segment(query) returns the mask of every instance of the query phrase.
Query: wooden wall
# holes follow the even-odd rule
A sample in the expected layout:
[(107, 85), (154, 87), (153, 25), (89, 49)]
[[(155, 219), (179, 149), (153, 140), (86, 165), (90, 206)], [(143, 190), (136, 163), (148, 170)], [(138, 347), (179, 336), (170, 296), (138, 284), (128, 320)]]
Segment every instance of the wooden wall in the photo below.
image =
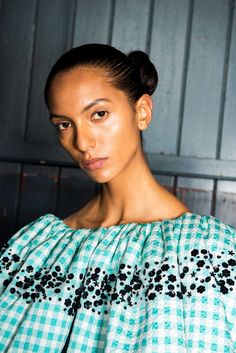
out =
[(61, 54), (71, 47), (90, 42), (109, 43), (127, 52), (136, 49), (147, 51), (159, 71), (159, 86), (154, 96), (154, 116), (150, 126), (144, 133), (144, 148), (153, 172), (158, 180), (187, 203), (194, 213), (210, 213), (236, 227), (236, 64), (236, 20), (234, 0), (64, 0), (0, 0), (0, 48), (1, 56), (0, 75), (1, 79), (0, 92), (0, 221), (1, 241), (5, 240), (21, 227), (42, 214), (53, 213), (62, 218), (77, 210), (89, 199), (97, 187), (72, 161), (59, 145), (56, 134), (50, 123), (43, 99), (43, 87), (51, 65)]

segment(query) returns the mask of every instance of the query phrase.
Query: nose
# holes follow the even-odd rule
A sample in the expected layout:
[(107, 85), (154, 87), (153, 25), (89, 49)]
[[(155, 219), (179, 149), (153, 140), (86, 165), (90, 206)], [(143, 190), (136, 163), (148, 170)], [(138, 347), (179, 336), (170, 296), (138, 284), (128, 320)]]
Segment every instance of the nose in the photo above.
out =
[(90, 149), (95, 147), (96, 145), (95, 139), (92, 132), (90, 128), (83, 126), (79, 126), (81, 127), (76, 126), (76, 127), (73, 140), (74, 147), (78, 149), (79, 151), (84, 152), (85, 152)]

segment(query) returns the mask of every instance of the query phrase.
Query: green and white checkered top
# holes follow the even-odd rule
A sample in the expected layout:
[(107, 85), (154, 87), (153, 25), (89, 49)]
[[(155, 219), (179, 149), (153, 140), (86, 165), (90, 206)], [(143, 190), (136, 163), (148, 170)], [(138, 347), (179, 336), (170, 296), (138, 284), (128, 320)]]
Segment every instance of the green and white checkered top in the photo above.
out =
[(188, 212), (177, 218), (146, 223), (131, 223), (91, 229), (83, 228), (76, 230), (71, 228), (55, 215), (48, 213), (38, 218), (15, 233), (2, 248), (0, 260), (0, 351), (9, 353), (22, 352), (59, 353), (63, 352), (110, 353), (114, 352), (163, 353), (196, 353), (203, 352), (236, 353), (236, 229), (209, 215), (199, 215)]

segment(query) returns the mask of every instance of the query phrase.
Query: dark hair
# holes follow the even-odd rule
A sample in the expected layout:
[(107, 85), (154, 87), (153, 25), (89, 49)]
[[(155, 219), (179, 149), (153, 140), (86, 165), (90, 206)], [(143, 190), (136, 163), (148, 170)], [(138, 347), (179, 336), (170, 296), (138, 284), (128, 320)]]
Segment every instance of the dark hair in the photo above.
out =
[(52, 67), (47, 79), (44, 91), (45, 102), (49, 107), (49, 93), (51, 82), (57, 73), (68, 71), (80, 66), (94, 67), (103, 69), (105, 73), (114, 87), (125, 92), (130, 102), (134, 103), (145, 93), (152, 95), (157, 87), (158, 79), (158, 75), (155, 67), (149, 58), (147, 54), (141, 51), (133, 51), (127, 55), (112, 46), (104, 44), (97, 44), (87, 44), (77, 47), (72, 48), (61, 56)]

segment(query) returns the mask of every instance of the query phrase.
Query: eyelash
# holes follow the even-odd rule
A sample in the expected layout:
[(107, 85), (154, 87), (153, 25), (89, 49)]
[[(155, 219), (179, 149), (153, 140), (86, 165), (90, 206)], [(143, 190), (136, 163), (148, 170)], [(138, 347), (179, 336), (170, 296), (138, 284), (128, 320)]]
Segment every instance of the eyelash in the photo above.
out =
[(94, 119), (97, 120), (101, 120), (105, 119), (106, 115), (107, 117), (108, 112), (103, 110), (99, 110), (101, 111), (97, 111), (92, 114), (92, 117), (96, 115), (97, 114), (101, 113), (105, 113), (103, 116), (98, 119)]
[(56, 130), (61, 131), (65, 130), (68, 126), (65, 128), (60, 128), (60, 126), (62, 126), (64, 124), (71, 124), (69, 122), (65, 121), (62, 122), (54, 124), (54, 128), (55, 126)]
[[(63, 121), (59, 123), (55, 123), (54, 126), (57, 129), (55, 130), (61, 131), (66, 130), (68, 126), (64, 128), (60, 128), (60, 126), (62, 126), (64, 124), (70, 124), (71, 126), (71, 123), (66, 121)], [(92, 118), (93, 117), (97, 114), (102, 113), (106, 113), (103, 116), (96, 119), (91, 119), (94, 120), (104, 120), (106, 117), (108, 113), (109, 112), (105, 111), (101, 110), (102, 111), (97, 111), (92, 114)]]

